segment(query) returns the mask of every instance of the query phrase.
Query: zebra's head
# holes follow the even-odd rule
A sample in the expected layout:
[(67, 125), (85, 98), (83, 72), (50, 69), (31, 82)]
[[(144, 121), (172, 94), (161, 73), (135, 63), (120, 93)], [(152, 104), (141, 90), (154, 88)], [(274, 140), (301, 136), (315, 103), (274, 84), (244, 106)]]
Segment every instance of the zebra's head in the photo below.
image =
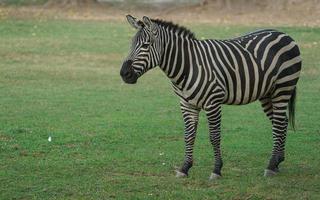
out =
[(138, 20), (130, 15), (126, 15), (127, 20), (131, 26), (138, 30), (138, 31), (135, 35), (132, 40), (131, 48), (128, 56), (125, 60), (123, 64), (121, 69), (120, 74), (124, 82), (131, 84), (136, 83), (138, 78), (147, 71), (159, 65), (160, 59), (161, 46), (159, 40), (159, 32), (156, 23), (152, 22), (148, 17), (144, 16), (142, 20)]

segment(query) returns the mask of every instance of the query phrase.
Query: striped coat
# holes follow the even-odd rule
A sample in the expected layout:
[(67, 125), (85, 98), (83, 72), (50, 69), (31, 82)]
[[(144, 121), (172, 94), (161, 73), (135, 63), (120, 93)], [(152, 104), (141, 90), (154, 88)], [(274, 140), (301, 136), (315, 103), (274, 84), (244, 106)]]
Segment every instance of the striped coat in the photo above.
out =
[[(286, 34), (273, 30), (260, 30), (238, 38), (227, 40), (192, 40), (184, 42), (181, 54), (185, 55), (184, 59), (186, 63), (174, 64), (175, 67), (167, 67), (168, 63), (173, 63), (169, 59), (162, 67), (169, 77), (173, 77), (173, 85), (177, 94), (192, 104), (196, 106), (204, 108), (217, 99), (217, 95), (211, 96), (213, 94), (219, 94), (219, 98), (223, 104), (234, 104), (238, 105), (245, 104), (252, 102), (269, 95), (280, 85), (284, 82), (295, 80), (299, 77), (301, 66), (301, 59), (298, 47), (294, 41)], [(183, 65), (191, 66), (182, 73), (184, 68)], [(180, 71), (174, 69), (180, 67)], [(288, 89), (294, 89), (294, 85)]]

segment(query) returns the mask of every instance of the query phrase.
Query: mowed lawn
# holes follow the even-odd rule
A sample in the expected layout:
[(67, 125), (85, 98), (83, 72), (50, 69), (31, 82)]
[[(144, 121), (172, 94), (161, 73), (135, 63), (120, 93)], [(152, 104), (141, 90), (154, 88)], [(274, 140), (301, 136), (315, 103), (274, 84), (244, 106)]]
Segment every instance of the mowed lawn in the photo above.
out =
[[(262, 176), (269, 159), (272, 147), (271, 125), (260, 108), (259, 102), (244, 106), (223, 106), (222, 143), (224, 166), (222, 171), (223, 178), (215, 182), (207, 181), (213, 166), (213, 152), (208, 137), (208, 131), (205, 117), (202, 112), (195, 148), (195, 162), (188, 179), (175, 179), (174, 167), (182, 164), (184, 157), (183, 123), (179, 107), (179, 101), (171, 89), (170, 82), (159, 69), (152, 70), (138, 80), (137, 85), (127, 85), (122, 82), (119, 72), (123, 60), (127, 54), (134, 31), (124, 22), (44, 20), (1, 20), (0, 28), (0, 199), (291, 199), (320, 199), (320, 28), (292, 27), (274, 27), (291, 35), (301, 47), (303, 62), (302, 74), (298, 86), (296, 121), (296, 131), (289, 130), (286, 149), (286, 160), (281, 166), (281, 173), (275, 177), (267, 178)], [(239, 26), (221, 26), (184, 24), (192, 29), (199, 38), (227, 38), (237, 36), (261, 27)]]

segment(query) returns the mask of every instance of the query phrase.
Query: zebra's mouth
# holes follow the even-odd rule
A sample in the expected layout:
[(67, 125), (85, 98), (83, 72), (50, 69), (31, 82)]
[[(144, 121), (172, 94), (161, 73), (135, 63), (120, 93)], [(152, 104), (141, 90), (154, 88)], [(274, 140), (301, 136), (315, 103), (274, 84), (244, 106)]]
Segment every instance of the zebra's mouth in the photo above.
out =
[(123, 79), (125, 83), (130, 84), (135, 84), (137, 81), (137, 79), (133, 80), (127, 80)]
[(124, 77), (123, 75), (122, 77), (123, 81), (128, 84), (135, 84), (137, 82), (138, 76), (134, 73), (130, 74), (131, 75)]
[(137, 82), (138, 76), (135, 72), (132, 67), (132, 62), (134, 61), (130, 60), (128, 60), (124, 62), (120, 71), (120, 75), (125, 83), (131, 84), (135, 84)]

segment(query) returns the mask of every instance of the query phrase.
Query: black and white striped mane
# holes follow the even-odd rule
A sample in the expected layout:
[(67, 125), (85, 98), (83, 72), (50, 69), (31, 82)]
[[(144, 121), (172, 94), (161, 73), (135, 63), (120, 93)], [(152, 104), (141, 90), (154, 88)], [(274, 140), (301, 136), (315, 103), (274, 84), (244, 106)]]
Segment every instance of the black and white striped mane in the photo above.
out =
[(175, 24), (171, 22), (166, 21), (158, 19), (151, 19), (151, 21), (163, 27), (178, 33), (179, 34), (183, 34), (184, 37), (191, 39), (196, 39), (195, 34), (188, 29), (184, 27), (177, 24)]

